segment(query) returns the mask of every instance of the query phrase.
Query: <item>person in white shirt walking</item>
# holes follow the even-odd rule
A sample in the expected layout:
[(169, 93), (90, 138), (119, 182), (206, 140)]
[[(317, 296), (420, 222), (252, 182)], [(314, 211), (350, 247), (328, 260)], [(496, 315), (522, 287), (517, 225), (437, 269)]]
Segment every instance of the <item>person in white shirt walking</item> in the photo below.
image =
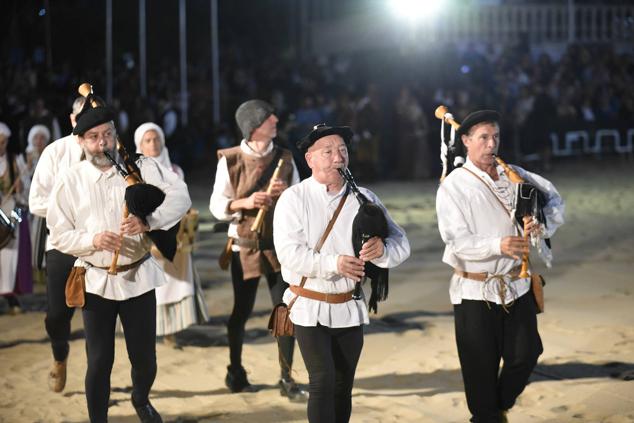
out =
[[(289, 150), (277, 146), (273, 141), (277, 134), (277, 118), (271, 105), (264, 101), (255, 99), (246, 101), (237, 108), (235, 119), (244, 137), (239, 146), (218, 151), (219, 158), (213, 190), (210, 200), (210, 210), (215, 217), (221, 220), (230, 221), (228, 235), (231, 246), (231, 273), (234, 292), (234, 306), (227, 325), (230, 354), (230, 363), (225, 381), (228, 388), (233, 392), (253, 392), (257, 389), (249, 382), (242, 364), (242, 351), (246, 322), (253, 309), (260, 277), (266, 277), (273, 305), (280, 303), (287, 284), (282, 280), (279, 262), (274, 249), (272, 226), (273, 214), (279, 195), (289, 186), (299, 182), (299, 174)], [(304, 401), (308, 394), (296, 384), (291, 375), (294, 345), (294, 337), (279, 337), (278, 344), (281, 377), (279, 384), (281, 394), (294, 401)], [(267, 210), (260, 232), (250, 230), (261, 207)], [(272, 180), (274, 170), (280, 159), (285, 160), (277, 178)]]
[[(93, 100), (90, 93), (73, 131), (78, 138), (86, 158), (63, 173), (54, 186), (47, 214), (51, 242), (54, 248), (78, 258), (74, 269), (78, 275), (85, 271), (85, 303), (82, 310), (86, 340), (87, 367), (85, 389), (90, 422), (107, 422), (110, 387), (110, 376), (114, 360), (115, 327), (118, 316), (123, 327), (128, 355), (132, 368), (132, 404), (142, 422), (162, 422), (161, 418), (149, 401), (149, 393), (156, 375), (156, 307), (155, 288), (166, 283), (162, 268), (149, 254), (151, 242), (147, 232), (157, 230), (168, 230), (180, 221), (191, 205), (187, 186), (172, 172), (166, 172), (153, 159), (141, 159), (136, 162), (145, 185), (131, 185), (148, 193), (146, 202), (155, 202), (159, 204), (149, 215), (140, 217), (131, 213), (125, 220), (122, 209), (124, 202), (132, 209), (131, 191), (106, 154), (117, 158), (115, 147), (116, 133), (111, 109), (105, 106), (89, 107)], [(120, 251), (116, 274), (108, 273), (115, 251)]]
[[(359, 210), (359, 202), (348, 193), (348, 188), (338, 169), (348, 166), (347, 144), (353, 136), (350, 128), (319, 125), (297, 144), (302, 152), (313, 175), (283, 192), (276, 207), (273, 225), (275, 246), (282, 268), (282, 276), (290, 285), (283, 297), (285, 304), (291, 304), (290, 318), (294, 325), (296, 338), (309, 375), (309, 397), (307, 411), (309, 423), (348, 423), (351, 413), (351, 393), (356, 368), (363, 345), (363, 325), (369, 323), (368, 312), (363, 296), (359, 299), (353, 299), (354, 286), (364, 275), (365, 262), (369, 261), (381, 268), (393, 268), (410, 256), (410, 246), (404, 230), (394, 222), (375, 194), (364, 188), (359, 188), (363, 195), (383, 210), (388, 224), (388, 238), (371, 237), (363, 245), (359, 257), (355, 256), (353, 245), (353, 222)], [(339, 213), (319, 252), (316, 246), (340, 204)]]
[[(71, 322), (75, 309), (67, 306), (65, 298), (65, 285), (76, 258), (55, 249), (47, 237), (45, 249), (46, 260), (47, 310), (45, 320), (45, 327), (51, 343), (54, 361), (48, 376), (49, 388), (54, 392), (61, 392), (66, 385), (67, 359), (69, 352), (69, 341), (71, 330)], [(29, 192), (29, 207), (31, 214), (45, 220), (49, 205), (50, 195), (54, 185), (62, 172), (81, 160), (82, 150), (76, 135), (71, 134), (53, 142), (45, 147), (38, 161), (34, 171)], [(85, 97), (78, 97), (73, 103), (70, 118), (72, 128), (76, 126), (76, 116), (84, 106)]]
[[(450, 298), (454, 308), (456, 340), (468, 407), (474, 423), (494, 423), (507, 421), (507, 413), (523, 390), (543, 348), (538, 331), (536, 315), (537, 306), (530, 290), (531, 284), (530, 278), (520, 278), (518, 270), (522, 255), (529, 251), (529, 243), (516, 228), (515, 216), (512, 211), (515, 206), (515, 185), (509, 178), (509, 172), (497, 164), (495, 158), (500, 144), (499, 115), (496, 111), (482, 110), (468, 115), (456, 133), (467, 150), (467, 163), (449, 174), (439, 186), (436, 203), (439, 231), (445, 245), (443, 261), (455, 269), (449, 288)], [(549, 238), (564, 221), (564, 203), (553, 184), (540, 176), (515, 166), (511, 169), (537, 187), (546, 197), (544, 211), (546, 226), (531, 219), (526, 228), (527, 234)], [(500, 372), (500, 359), (504, 362)]]

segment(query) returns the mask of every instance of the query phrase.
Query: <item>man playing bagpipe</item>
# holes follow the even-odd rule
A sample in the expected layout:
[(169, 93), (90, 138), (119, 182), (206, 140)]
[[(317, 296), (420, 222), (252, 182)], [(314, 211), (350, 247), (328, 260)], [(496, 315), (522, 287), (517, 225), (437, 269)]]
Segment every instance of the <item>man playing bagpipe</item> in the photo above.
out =
[[(387, 269), (398, 265), (410, 256), (410, 245), (403, 229), (393, 221), (375, 194), (364, 188), (351, 187), (342, 174), (348, 163), (348, 145), (353, 135), (349, 127), (318, 126), (298, 143), (312, 172), (312, 176), (284, 191), (277, 204), (273, 225), (275, 246), (282, 269), (282, 277), (291, 285), (284, 294), (283, 300), (290, 310), (290, 319), (294, 324), (295, 335), (309, 375), (308, 422), (313, 423), (349, 422), (351, 412), (351, 393), (356, 368), (363, 345), (363, 324), (369, 324), (368, 310), (362, 292), (354, 287), (367, 275), (373, 279), (372, 307), (387, 295)], [(352, 198), (349, 189), (366, 201)]]
[[(528, 235), (540, 243), (545, 238), (549, 238), (564, 221), (564, 203), (553, 184), (540, 176), (515, 166), (510, 167), (496, 156), (500, 144), (499, 115), (496, 111), (484, 110), (469, 114), (460, 126), (449, 114), (436, 115), (458, 128), (456, 134), (466, 149), (467, 159), (462, 167), (454, 169), (439, 186), (436, 203), (439, 231), (446, 246), (442, 260), (455, 269), (450, 285), (450, 298), (454, 306), (456, 339), (468, 407), (472, 415), (471, 422), (507, 422), (506, 414), (523, 390), (543, 348), (537, 326), (538, 304), (530, 288), (541, 289), (541, 277), (535, 284), (536, 275), (531, 275), (526, 265), (529, 248)], [(531, 192), (526, 201), (521, 200), (526, 192)], [(541, 197), (543, 207), (535, 207)], [(500, 359), (504, 362), (500, 372)], [(545, 257), (548, 265), (551, 257)]]
[[(132, 367), (132, 403), (142, 422), (160, 422), (161, 418), (149, 401), (149, 393), (157, 372), (155, 347), (156, 327), (156, 311), (155, 288), (165, 283), (162, 268), (148, 255), (151, 244), (149, 233), (174, 228), (191, 206), (187, 187), (173, 172), (167, 171), (153, 160), (145, 159), (123, 163), (130, 173), (138, 173), (135, 185), (130, 185), (119, 174), (123, 166), (114, 164), (118, 156), (114, 145), (117, 138), (112, 110), (101, 103), (90, 92), (73, 131), (77, 135), (86, 159), (70, 167), (57, 181), (52, 193), (47, 214), (51, 244), (61, 252), (78, 257), (66, 287), (67, 302), (72, 305), (82, 306), (88, 363), (85, 381), (86, 398), (91, 422), (107, 422), (111, 372), (114, 358), (115, 324), (118, 316), (123, 326), (128, 354)], [(86, 290), (69, 294), (81, 278)]]

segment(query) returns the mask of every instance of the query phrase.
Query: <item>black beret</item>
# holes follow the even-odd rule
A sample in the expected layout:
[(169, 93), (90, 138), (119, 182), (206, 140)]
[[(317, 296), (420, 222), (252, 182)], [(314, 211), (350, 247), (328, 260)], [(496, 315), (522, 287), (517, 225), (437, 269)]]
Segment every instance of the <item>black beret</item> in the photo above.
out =
[(106, 106), (102, 106), (94, 108), (89, 107), (84, 109), (76, 116), (76, 125), (73, 130), (73, 134), (83, 136), (85, 132), (97, 126), (114, 120), (115, 114), (113, 110)]
[(462, 122), (459, 128), (456, 132), (456, 136), (460, 139), (462, 135), (466, 135), (469, 131), (470, 128), (477, 124), (485, 122), (499, 122), (500, 118), (500, 114), (496, 111), (492, 110), (481, 110), (470, 113)]
[(353, 135), (353, 132), (350, 127), (344, 126), (336, 126), (332, 127), (324, 124), (319, 124), (314, 126), (312, 131), (307, 135), (297, 142), (298, 149), (305, 152), (319, 139), (329, 135), (338, 135), (342, 137), (346, 145), (348, 145)]

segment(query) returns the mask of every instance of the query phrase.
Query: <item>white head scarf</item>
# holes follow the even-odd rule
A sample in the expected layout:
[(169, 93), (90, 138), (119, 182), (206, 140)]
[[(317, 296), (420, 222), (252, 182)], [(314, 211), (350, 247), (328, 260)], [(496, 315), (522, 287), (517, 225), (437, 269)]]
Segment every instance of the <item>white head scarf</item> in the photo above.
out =
[(151, 122), (147, 122), (140, 125), (135, 131), (134, 135), (134, 139), (136, 147), (136, 151), (138, 154), (142, 154), (141, 147), (141, 142), (143, 137), (145, 133), (151, 130), (156, 131), (161, 142), (161, 151), (159, 156), (154, 158), (156, 160), (162, 165), (168, 169), (173, 170), (172, 164), (169, 157), (169, 153), (167, 148), (165, 145), (165, 139), (163, 130), (156, 124)]
[(5, 135), (8, 139), (11, 135), (11, 131), (9, 127), (3, 122), (0, 122), (0, 135)]
[(44, 125), (39, 124), (34, 126), (29, 130), (27, 138), (28, 144), (26, 149), (26, 153), (30, 153), (35, 152), (35, 148), (33, 145), (33, 140), (35, 136), (39, 133), (43, 134), (46, 138), (45, 145), (49, 143), (51, 137), (50, 130)]

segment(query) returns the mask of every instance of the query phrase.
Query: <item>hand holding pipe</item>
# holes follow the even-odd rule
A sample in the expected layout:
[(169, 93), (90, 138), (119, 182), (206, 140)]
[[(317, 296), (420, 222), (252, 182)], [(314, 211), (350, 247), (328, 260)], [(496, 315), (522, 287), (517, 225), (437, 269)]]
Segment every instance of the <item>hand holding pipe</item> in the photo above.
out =
[[(269, 207), (260, 208), (256, 217), (250, 229), (253, 232), (260, 233), (263, 221), (267, 211)], [(278, 177), (284, 162), (284, 159), (280, 159), (274, 171), (269, 183), (266, 193), (270, 195), (272, 192), (273, 187), (273, 183)]]
[[(109, 160), (113, 163), (119, 172), (124, 178), (128, 186), (134, 185), (142, 182), (136, 175), (126, 172), (108, 153), (104, 151), (104, 153)], [(112, 275), (117, 275), (117, 265), (120, 252), (118, 248), (114, 253), (113, 257), (108, 273)], [(124, 203), (122, 215), (122, 219), (125, 220), (129, 215), (128, 205)], [(123, 236), (121, 231), (119, 235), (122, 240)]]

